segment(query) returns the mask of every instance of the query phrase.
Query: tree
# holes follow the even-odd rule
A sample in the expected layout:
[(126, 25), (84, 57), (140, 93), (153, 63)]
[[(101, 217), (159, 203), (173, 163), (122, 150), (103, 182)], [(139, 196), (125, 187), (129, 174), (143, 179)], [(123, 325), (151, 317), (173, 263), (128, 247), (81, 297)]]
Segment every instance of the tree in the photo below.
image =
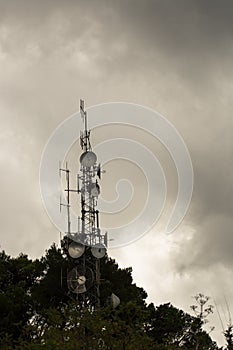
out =
[(42, 264), (37, 260), (33, 261), (28, 259), (27, 255), (21, 254), (16, 258), (12, 258), (6, 255), (4, 251), (0, 253), (0, 312), (1, 316), (0, 323), (0, 332), (1, 336), (7, 334), (11, 335), (15, 339), (17, 340), (21, 334), (22, 327), (24, 327), (29, 321), (33, 314), (33, 309), (31, 301), (31, 294), (32, 288), (41, 274)]
[(224, 333), (225, 338), (227, 343), (227, 347), (226, 350), (233, 350), (233, 325), (230, 323)]
[(169, 303), (167, 303), (157, 307), (154, 311), (152, 306), (151, 309), (151, 320), (148, 332), (153, 337), (155, 342), (159, 345), (163, 344), (169, 347), (173, 346), (175, 348), (190, 349), (194, 349), (196, 341), (196, 335), (198, 334), (199, 342), (202, 350), (217, 349), (216, 343), (214, 343), (206, 332), (202, 330), (202, 323), (200, 319), (192, 316), (188, 314), (183, 311), (176, 308)]
[[(213, 313), (213, 305), (207, 304), (208, 300), (209, 302), (210, 297), (206, 296), (201, 293), (200, 293), (193, 297), (196, 301), (197, 305), (192, 305), (190, 306), (191, 308), (194, 312), (197, 318), (198, 319), (199, 319), (202, 325), (209, 322), (208, 320), (208, 316), (212, 313)], [(195, 350), (197, 350), (201, 347), (202, 339), (203, 338), (198, 329), (197, 328), (195, 336), (196, 340), (196, 345)], [(209, 333), (213, 331), (215, 327), (211, 327)]]
[[(36, 350), (40, 349), (57, 350), (63, 349), (70, 350), (143, 350), (162, 350), (195, 349), (196, 337), (198, 333), (200, 350), (218, 349), (208, 334), (202, 330), (202, 321), (200, 317), (193, 317), (176, 308), (169, 303), (155, 307), (153, 304), (147, 305), (145, 301), (147, 295), (145, 291), (134, 284), (132, 278), (132, 268), (121, 269), (114, 260), (106, 256), (101, 261), (101, 308), (94, 312), (91, 308), (82, 309), (74, 300), (67, 295), (66, 278), (66, 270), (72, 268), (71, 263), (56, 246), (52, 245), (41, 259), (33, 261), (23, 254), (16, 258), (9, 257), (4, 252), (0, 253), (0, 350)], [(115, 310), (105, 303), (112, 291), (122, 299), (120, 304)]]
[(109, 295), (113, 292), (119, 297), (122, 303), (128, 302), (130, 301), (134, 301), (139, 304), (145, 306), (145, 301), (147, 294), (144, 289), (139, 287), (132, 283), (133, 279), (132, 278), (132, 268), (127, 268), (121, 269), (115, 261), (106, 255), (101, 261), (101, 269), (100, 267), (101, 275), (101, 281), (102, 279), (101, 287), (101, 291), (102, 305), (104, 305), (105, 301)]

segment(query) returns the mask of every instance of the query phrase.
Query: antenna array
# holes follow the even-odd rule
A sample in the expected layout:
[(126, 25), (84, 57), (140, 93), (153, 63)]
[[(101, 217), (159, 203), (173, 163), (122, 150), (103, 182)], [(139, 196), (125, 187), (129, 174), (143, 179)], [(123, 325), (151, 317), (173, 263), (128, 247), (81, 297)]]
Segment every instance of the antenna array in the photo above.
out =
[[(80, 99), (80, 111), (84, 126), (84, 130), (80, 132), (80, 144), (83, 152), (80, 157), (80, 173), (77, 174), (77, 189), (70, 189), (70, 171), (67, 162), (65, 168), (60, 168), (60, 174), (64, 173), (66, 177), (66, 204), (60, 202), (60, 211), (64, 205), (67, 210), (67, 231), (61, 242), (62, 247), (68, 258), (73, 262), (74, 266), (67, 274), (67, 284), (70, 296), (75, 297), (81, 306), (85, 307), (90, 306), (95, 308), (100, 306), (100, 259), (105, 256), (107, 247), (107, 233), (102, 234), (99, 225), (99, 212), (97, 208), (98, 197), (100, 193), (100, 187), (98, 182), (101, 178), (101, 165), (97, 163), (97, 155), (92, 151), (90, 139), (90, 131), (87, 127), (87, 113), (84, 108), (84, 101)], [(71, 209), (70, 196), (71, 191), (75, 193), (81, 197), (81, 217), (78, 217), (78, 230), (72, 233), (71, 226), (70, 207)]]

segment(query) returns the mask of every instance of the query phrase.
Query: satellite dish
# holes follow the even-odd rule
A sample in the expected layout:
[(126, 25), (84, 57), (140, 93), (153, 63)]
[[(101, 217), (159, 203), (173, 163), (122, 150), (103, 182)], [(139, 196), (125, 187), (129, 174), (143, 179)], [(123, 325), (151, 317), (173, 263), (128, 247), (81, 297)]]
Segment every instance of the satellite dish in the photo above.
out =
[(80, 243), (74, 242), (73, 242), (69, 245), (68, 250), (68, 252), (71, 257), (75, 259), (81, 257), (83, 254), (85, 250), (85, 246)]
[(101, 178), (101, 166), (99, 163), (97, 170), (97, 175), (99, 178), (100, 180)]
[(116, 295), (113, 293), (112, 293), (110, 297), (111, 304), (114, 309), (118, 306), (119, 306), (120, 302), (120, 298)]
[(74, 267), (68, 274), (67, 278), (67, 282), (68, 288), (72, 293), (79, 294), (86, 292), (92, 285), (94, 280), (94, 276), (93, 272), (90, 268), (86, 268), (86, 270), (84, 274), (84, 269), (81, 267)]
[(80, 162), (82, 166), (86, 167), (90, 168), (88, 167), (94, 166), (97, 160), (97, 157), (95, 153), (91, 151), (87, 151), (83, 153), (80, 157)]
[(99, 243), (100, 244), (97, 244), (91, 248), (92, 255), (96, 258), (98, 258), (99, 259), (104, 257), (106, 253), (106, 248), (103, 244)]
[(108, 237), (107, 232), (105, 232), (104, 239), (104, 243), (107, 248), (108, 242)]

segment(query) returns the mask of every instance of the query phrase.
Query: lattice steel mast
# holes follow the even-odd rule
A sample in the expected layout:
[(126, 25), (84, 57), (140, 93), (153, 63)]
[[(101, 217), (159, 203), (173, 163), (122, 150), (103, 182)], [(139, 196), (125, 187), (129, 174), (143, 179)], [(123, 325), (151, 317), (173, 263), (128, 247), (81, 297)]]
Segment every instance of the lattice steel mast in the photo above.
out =
[(97, 158), (95, 154), (92, 150), (90, 140), (90, 132), (87, 128), (87, 114), (84, 110), (84, 102), (82, 99), (80, 102), (80, 108), (81, 116), (84, 122), (84, 131), (80, 133), (80, 142), (83, 152), (80, 158), (81, 168), (81, 174), (78, 178), (79, 186), (81, 181), (81, 190), (78, 191), (81, 192), (81, 213), (82, 231), (81, 231), (84, 236), (85, 244), (91, 246), (95, 246), (99, 244), (106, 244), (106, 234), (102, 236), (99, 226), (99, 211), (95, 208), (97, 208), (97, 200), (100, 193), (100, 187), (98, 183), (97, 177), (101, 178), (101, 169), (100, 165), (101, 164), (97, 165)]
[[(70, 261), (74, 263), (74, 267), (67, 273), (67, 285), (71, 296), (75, 297), (80, 306), (96, 308), (100, 306), (100, 259), (106, 254), (107, 244), (107, 233), (102, 234), (99, 225), (99, 212), (97, 208), (97, 202), (100, 191), (100, 187), (97, 180), (101, 178), (101, 166), (97, 162), (97, 156), (92, 150), (90, 140), (90, 131), (87, 127), (87, 113), (84, 109), (84, 101), (80, 99), (80, 111), (84, 124), (84, 129), (80, 134), (80, 142), (83, 152), (80, 157), (80, 163), (81, 167), (80, 172), (77, 176), (77, 190), (70, 189), (70, 171), (67, 164), (65, 169), (60, 169), (60, 171), (65, 171), (67, 187), (65, 190), (67, 194), (66, 199), (67, 204), (59, 204), (67, 206), (67, 231), (62, 241), (62, 246)], [(78, 216), (78, 227), (76, 232), (71, 232), (70, 205), (70, 192), (75, 192), (81, 196), (81, 220)]]

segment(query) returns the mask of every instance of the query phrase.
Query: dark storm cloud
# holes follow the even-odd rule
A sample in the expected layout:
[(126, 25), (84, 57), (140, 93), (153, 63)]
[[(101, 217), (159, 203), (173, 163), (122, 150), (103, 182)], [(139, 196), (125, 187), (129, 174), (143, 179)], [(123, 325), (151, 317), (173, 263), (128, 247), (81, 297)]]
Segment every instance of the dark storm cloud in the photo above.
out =
[[(39, 71), (45, 69), (44, 64), (49, 69), (48, 78), (55, 79), (51, 72), (57, 68), (57, 80), (61, 74), (59, 69), (71, 74), (78, 71), (79, 60), (88, 59), (90, 64), (84, 67), (80, 64), (80, 69), (84, 68), (88, 79), (88, 71), (90, 71), (90, 79), (96, 79), (90, 67), (94, 66), (95, 73), (99, 76), (118, 87), (121, 79), (123, 84), (136, 85), (145, 84), (145, 88), (150, 87), (150, 82), (165, 80), (174, 85), (173, 89), (182, 85), (186, 91), (191, 89), (192, 93), (199, 98), (203, 93), (207, 94), (214, 89), (218, 90), (218, 85), (221, 78), (227, 74), (231, 74), (231, 47), (233, 28), (231, 19), (232, 3), (227, 1), (220, 2), (214, 1), (179, 1), (128, 1), (124, 2), (106, 1), (89, 1), (85, 2), (77, 1), (48, 1), (44, 2), (28, 1), (1, 3), (2, 30), (5, 35), (2, 40), (2, 48), (6, 53), (23, 57), (27, 55), (34, 56), (34, 62), (44, 62), (38, 67)], [(69, 72), (64, 70), (70, 65)]]
[[(133, 68), (136, 65), (139, 70), (145, 74), (149, 70), (151, 74), (158, 72), (166, 76), (172, 80), (177, 80), (177, 85), (184, 83), (186, 89), (199, 88), (199, 91), (194, 91), (198, 96), (198, 93), (203, 93), (203, 88), (212, 90), (214, 84), (215, 89), (222, 75), (228, 74), (232, 75), (231, 68), (232, 46), (232, 36), (233, 32), (232, 17), (233, 5), (231, 2), (203, 1), (151, 1), (143, 2), (140, 1), (136, 2), (126, 2), (126, 4), (116, 11), (116, 18), (111, 27), (114, 31), (116, 39), (119, 34), (122, 40), (126, 41), (128, 49), (127, 55), (128, 60), (122, 61), (125, 65), (121, 66), (125, 73), (124, 66), (127, 72), (129, 61)], [(112, 34), (111, 30), (106, 32)]]
[(216, 151), (221, 144), (220, 139), (215, 149), (209, 150), (209, 154), (199, 154), (201, 161), (194, 167), (195, 173), (195, 182), (194, 193), (190, 211), (190, 218), (195, 229), (195, 233), (190, 241), (185, 239), (180, 241), (178, 252), (174, 256), (174, 265), (182, 271), (186, 270), (201, 269), (218, 264), (222, 264), (231, 269), (233, 261), (232, 255), (233, 243), (233, 225), (232, 210), (233, 206), (232, 161), (233, 157), (232, 144), (225, 148), (221, 153)]
[(179, 249), (179, 256), (176, 256), (176, 266), (182, 271), (191, 271), (197, 269), (202, 270), (211, 267), (222, 265), (231, 270), (232, 268), (233, 230), (233, 220), (231, 217), (218, 214), (212, 214), (204, 220), (201, 225), (196, 225), (196, 232), (192, 240), (181, 242)]
[[(85, 1), (67, 1), (22, 1), (0, 2), (2, 25), (10, 24), (20, 29), (25, 27), (29, 29), (25, 39), (30, 38), (30, 31), (36, 36), (38, 33), (42, 40), (50, 42), (49, 38), (52, 33), (54, 39), (58, 33), (61, 44), (69, 43), (96, 24), (96, 36), (100, 38), (103, 58), (110, 58), (112, 48), (115, 42), (127, 44), (127, 53), (140, 62), (141, 57), (156, 59), (156, 50), (158, 55), (166, 54), (168, 59), (176, 65), (187, 65), (189, 60), (194, 63), (204, 63), (198, 68), (203, 69), (203, 64), (209, 62), (210, 66), (213, 61), (213, 57), (220, 56), (224, 48), (224, 53), (231, 52), (230, 44), (233, 31), (232, 17), (233, 5), (231, 1), (188, 1), (183, 0), (173, 1), (103, 1)], [(121, 56), (113, 58), (119, 63)], [(54, 51), (55, 47), (51, 45), (49, 50)], [(59, 27), (60, 22), (60, 32), (56, 33)], [(134, 63), (127, 57), (130, 64)], [(17, 44), (24, 44), (23, 40)]]

